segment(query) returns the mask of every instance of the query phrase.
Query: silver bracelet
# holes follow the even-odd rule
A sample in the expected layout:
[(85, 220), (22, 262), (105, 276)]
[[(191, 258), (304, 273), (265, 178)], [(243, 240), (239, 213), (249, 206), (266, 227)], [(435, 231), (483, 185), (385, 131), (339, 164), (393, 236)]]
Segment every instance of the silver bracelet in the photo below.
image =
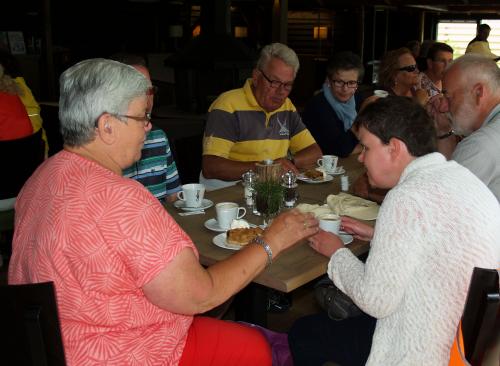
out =
[(259, 245), (263, 247), (264, 251), (265, 250), (268, 257), (266, 268), (271, 266), (272, 262), (273, 255), (272, 250), (268, 243), (267, 244), (261, 236), (256, 236), (251, 242)]

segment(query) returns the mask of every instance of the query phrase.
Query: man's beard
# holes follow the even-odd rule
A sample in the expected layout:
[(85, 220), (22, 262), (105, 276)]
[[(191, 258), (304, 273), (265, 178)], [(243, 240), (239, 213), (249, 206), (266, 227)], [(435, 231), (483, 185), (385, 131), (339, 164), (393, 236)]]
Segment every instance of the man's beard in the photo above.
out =
[(473, 126), (476, 125), (476, 121), (479, 113), (477, 109), (470, 100), (465, 100), (458, 109), (454, 115), (449, 111), (449, 116), (451, 120), (452, 124), (452, 128), (457, 135), (467, 136), (474, 132)]

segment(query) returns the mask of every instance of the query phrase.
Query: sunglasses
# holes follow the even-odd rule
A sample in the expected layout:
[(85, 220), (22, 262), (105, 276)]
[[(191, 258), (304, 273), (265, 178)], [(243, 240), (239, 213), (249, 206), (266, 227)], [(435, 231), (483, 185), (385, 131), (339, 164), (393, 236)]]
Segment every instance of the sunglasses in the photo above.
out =
[(414, 72), (418, 69), (416, 64), (407, 66), (403, 67), (401, 67), (397, 70), (401, 71), (405, 71), (410, 73), (413, 72)]

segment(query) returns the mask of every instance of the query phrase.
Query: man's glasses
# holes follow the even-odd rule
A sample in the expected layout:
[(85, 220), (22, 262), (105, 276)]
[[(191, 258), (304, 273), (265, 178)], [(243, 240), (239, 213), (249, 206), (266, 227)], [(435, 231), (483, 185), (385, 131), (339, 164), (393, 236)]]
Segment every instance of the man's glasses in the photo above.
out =
[(359, 81), (355, 80), (344, 81), (342, 80), (330, 79), (330, 81), (334, 86), (338, 88), (342, 88), (345, 86), (346, 86), (351, 89), (357, 88), (359, 84)]
[(417, 65), (415, 63), (414, 65), (404, 66), (406, 67), (401, 67), (397, 70), (401, 71), (405, 71), (409, 73), (415, 72), (416, 70), (418, 71)]
[(144, 124), (144, 127), (148, 127), (151, 122), (151, 114), (150, 112), (146, 112), (144, 116), (140, 117), (138, 116), (134, 116), (118, 114), (113, 114), (113, 116), (120, 118), (125, 118), (132, 119), (136, 121), (141, 122)]
[(276, 80), (271, 80), (260, 68), (259, 71), (262, 75), (267, 81), (273, 89), (277, 89), (281, 87), (286, 91), (291, 91), (293, 87), (293, 82), (284, 83), (280, 81)]

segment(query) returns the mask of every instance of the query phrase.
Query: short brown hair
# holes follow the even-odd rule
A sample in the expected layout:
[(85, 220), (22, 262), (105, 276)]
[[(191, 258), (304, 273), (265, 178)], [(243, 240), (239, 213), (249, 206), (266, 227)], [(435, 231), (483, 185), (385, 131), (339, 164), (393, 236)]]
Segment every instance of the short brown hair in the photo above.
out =
[(417, 103), (406, 97), (394, 96), (386, 98), (380, 98), (366, 107), (357, 117), (354, 123), (355, 128), (363, 127), (376, 136), (385, 144), (388, 144), (391, 138), (396, 138), (404, 142), (412, 156), (417, 157), (422, 156), (437, 151), (436, 134), (434, 123), (424, 108)]

